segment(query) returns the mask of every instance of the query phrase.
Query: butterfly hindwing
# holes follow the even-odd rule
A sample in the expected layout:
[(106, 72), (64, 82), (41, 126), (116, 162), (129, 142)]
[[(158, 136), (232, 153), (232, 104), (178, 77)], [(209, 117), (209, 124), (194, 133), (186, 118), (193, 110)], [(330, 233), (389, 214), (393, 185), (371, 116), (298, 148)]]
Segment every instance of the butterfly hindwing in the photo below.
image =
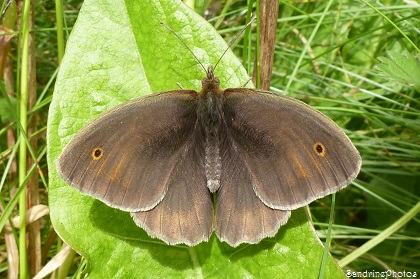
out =
[[(196, 128), (194, 133), (191, 138), (187, 140), (180, 155), (178, 160), (175, 165), (173, 173), (168, 181), (168, 189), (164, 198), (157, 206), (150, 210), (132, 213), (135, 221), (139, 226), (143, 228), (151, 235), (159, 238), (170, 244), (175, 244), (184, 243), (191, 246), (208, 240), (213, 230), (213, 197), (206, 185), (206, 180), (204, 162), (204, 139), (200, 129)], [(194, 127), (197, 123), (191, 123)]]
[(266, 237), (274, 236), (277, 232), (280, 226), (287, 222), (290, 215), (290, 211), (276, 210), (268, 207), (258, 198), (253, 189), (253, 185), (252, 174), (246, 166), (245, 159), (238, 148), (232, 140), (232, 136), (228, 130), (222, 140), (222, 165), (221, 186), (217, 193), (215, 230), (218, 237), (221, 241), (225, 241), (235, 247), (244, 242), (249, 243), (256, 243)]

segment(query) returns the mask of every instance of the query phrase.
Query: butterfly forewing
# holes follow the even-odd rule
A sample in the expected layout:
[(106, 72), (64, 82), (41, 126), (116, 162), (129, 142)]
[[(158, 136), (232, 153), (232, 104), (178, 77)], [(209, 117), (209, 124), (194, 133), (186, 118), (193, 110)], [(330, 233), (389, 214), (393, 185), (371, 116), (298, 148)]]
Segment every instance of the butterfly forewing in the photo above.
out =
[(82, 129), (65, 148), (58, 160), (57, 166), (61, 176), (75, 188), (100, 200), (113, 207), (128, 211), (144, 210), (152, 208), (162, 200), (167, 190), (168, 182), (173, 174), (184, 146), (193, 133), (193, 128), (190, 123), (195, 121), (194, 100), (196, 91), (179, 90), (153, 95), (132, 101), (117, 107), (100, 117)]
[(266, 205), (276, 209), (289, 210), (303, 206), (316, 199), (337, 191), (345, 186), (353, 180), (359, 171), (361, 162), (359, 153), (345, 134), (334, 122), (324, 115), (300, 101), (268, 92), (251, 89), (226, 89), (225, 93), (226, 99), (225, 105), (231, 116), (227, 121), (233, 140), (244, 159), (245, 165), (250, 174), (255, 192)]

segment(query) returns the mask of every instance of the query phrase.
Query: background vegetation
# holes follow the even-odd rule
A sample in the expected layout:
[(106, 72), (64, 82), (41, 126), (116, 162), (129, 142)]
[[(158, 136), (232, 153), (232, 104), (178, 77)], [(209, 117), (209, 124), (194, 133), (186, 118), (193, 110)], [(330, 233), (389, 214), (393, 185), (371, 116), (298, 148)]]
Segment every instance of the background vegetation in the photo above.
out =
[[(363, 165), (360, 175), (353, 184), (337, 194), (334, 218), (330, 218), (331, 196), (315, 202), (310, 207), (316, 230), (322, 241), (329, 235), (330, 251), (344, 270), (359, 271), (369, 270), (381, 271), (386, 270), (419, 272), (419, 219), (420, 155), (419, 83), (420, 5), (413, 1), (385, 1), (379, 2), (349, 1), (280, 1), (271, 90), (303, 100), (327, 114), (345, 129), (362, 155)], [(24, 268), (29, 261), (29, 270), (21, 269), (19, 274), (36, 274), (45, 266), (44, 272), (60, 267), (54, 276), (60, 278), (77, 274), (87, 264), (84, 260), (61, 242), (50, 222), (48, 212), (48, 166), (46, 162), (46, 129), (49, 104), (51, 100), (57, 69), (63, 55), (63, 47), (77, 17), (82, 1), (69, 1), (65, 3), (44, 1), (20, 2), (15, 6), (4, 0), (1, 4), (0, 55), (1, 89), (0, 104), (0, 174), (1, 204), (0, 277), (16, 278), (18, 261)], [(245, 1), (188, 1), (188, 5), (208, 19), (228, 43), (245, 23), (249, 4)], [(232, 47), (239, 58), (243, 56), (243, 43), (239, 42)], [(28, 138), (20, 134), (19, 124), (28, 129)], [(244, 60), (244, 64), (252, 74), (254, 64)], [(26, 154), (18, 144), (23, 142), (30, 146)], [(28, 234), (27, 251), (24, 240), (18, 236)], [(333, 221), (331, 234), (327, 232), (327, 225)]]

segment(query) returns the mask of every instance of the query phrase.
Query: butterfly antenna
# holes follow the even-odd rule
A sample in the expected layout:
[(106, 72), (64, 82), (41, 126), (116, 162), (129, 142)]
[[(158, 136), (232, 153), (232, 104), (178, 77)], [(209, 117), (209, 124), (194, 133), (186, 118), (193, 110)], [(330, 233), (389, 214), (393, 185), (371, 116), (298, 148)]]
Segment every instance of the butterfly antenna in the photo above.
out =
[(233, 44), (239, 37), (251, 24), (255, 22), (257, 18), (254, 16), (245, 26), (236, 36), (229, 44), (228, 46), (219, 59), (213, 68), (214, 69), (215, 69), (223, 57), (226, 53), (231, 47)]
[(190, 52), (197, 61), (201, 66), (204, 70), (207, 75), (208, 73), (208, 71), (207, 70), (201, 62), (193, 52), (186, 44), (178, 34), (167, 25), (165, 23), (161, 22), (159, 23), (162, 25), (177, 37), (180, 41)]

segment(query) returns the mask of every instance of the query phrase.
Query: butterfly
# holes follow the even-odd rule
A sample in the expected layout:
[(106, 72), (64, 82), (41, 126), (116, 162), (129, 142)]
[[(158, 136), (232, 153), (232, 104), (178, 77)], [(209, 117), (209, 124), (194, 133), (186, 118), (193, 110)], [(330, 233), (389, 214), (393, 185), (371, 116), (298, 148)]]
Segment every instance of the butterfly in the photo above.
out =
[(314, 200), (335, 192), (349, 184), (358, 175), (361, 165), (361, 158), (358, 151), (340, 127), (325, 115), (302, 102), (292, 98), (257, 89), (241, 88), (221, 89), (219, 80), (210, 66), (202, 83), (202, 90), (176, 90), (153, 94), (127, 102), (103, 114), (80, 130), (64, 149), (57, 162), (57, 168), (63, 179), (76, 189), (99, 200), (112, 207), (131, 213), (135, 223), (150, 235), (170, 244), (182, 243), (192, 246), (208, 240), (214, 231), (219, 239), (234, 247), (244, 243), (256, 243), (266, 237), (274, 236), (281, 225), (285, 224), (290, 216), (290, 211), (308, 204)]

